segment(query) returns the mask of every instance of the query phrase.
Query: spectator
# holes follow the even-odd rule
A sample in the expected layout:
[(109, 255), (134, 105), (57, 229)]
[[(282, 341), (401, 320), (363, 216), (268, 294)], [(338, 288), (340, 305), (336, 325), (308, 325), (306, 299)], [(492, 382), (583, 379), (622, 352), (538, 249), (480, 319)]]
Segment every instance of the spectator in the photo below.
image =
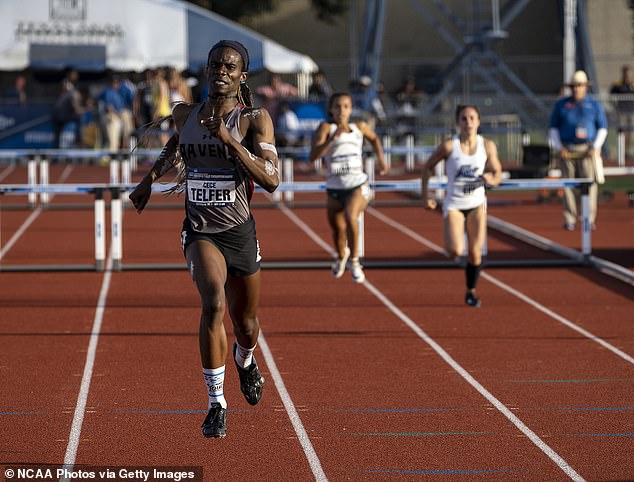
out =
[(279, 107), (280, 99), (283, 99), (291, 97), (295, 97), (299, 94), (297, 88), (291, 84), (283, 81), (280, 74), (270, 73), (269, 80), (269, 84), (261, 86), (256, 89), (256, 94), (261, 97), (263, 105), (271, 115), (272, 119), (277, 120), (279, 113)]
[(120, 77), (118, 92), (123, 102), (123, 106), (119, 113), (122, 125), (121, 146), (128, 149), (129, 145), (130, 138), (134, 130), (134, 119), (133, 115), (134, 105), (134, 100), (136, 96), (136, 86), (126, 77)]
[(153, 98), (153, 102), (155, 109), (153, 116), (153, 121), (161, 120), (158, 124), (160, 128), (160, 140), (162, 145), (166, 144), (169, 139), (173, 126), (170, 116), (171, 113), (169, 84), (166, 77), (166, 69), (160, 67), (156, 72), (156, 76), (152, 91)]
[(416, 122), (420, 105), (424, 99), (424, 94), (417, 90), (414, 77), (407, 75), (401, 88), (395, 93), (395, 100), (397, 104), (396, 109), (396, 113), (398, 125), (398, 130), (400, 134), (405, 134), (413, 132)]
[(111, 151), (118, 151), (121, 145), (121, 138), (124, 126), (121, 113), (124, 108), (124, 101), (119, 91), (121, 82), (118, 75), (111, 76), (109, 85), (105, 88), (99, 97), (101, 118), (102, 124), (106, 139), (107, 148)]
[(26, 84), (27, 84), (25, 75), (21, 74), (15, 78), (14, 86), (6, 90), (4, 97), (7, 101), (11, 102), (15, 102), (21, 104), (25, 104), (27, 100)]
[(289, 103), (283, 100), (280, 104), (280, 111), (277, 120), (277, 126), (275, 131), (276, 135), (276, 145), (282, 147), (293, 146), (297, 146), (301, 139), (301, 126), (297, 115), (290, 107)]
[(155, 108), (153, 115), (153, 120), (165, 117), (171, 115), (170, 98), (169, 85), (166, 78), (166, 70), (162, 68), (156, 69), (156, 75), (153, 84), (152, 94), (153, 98), (153, 104)]
[(154, 147), (162, 147), (159, 130), (159, 126), (152, 123), (156, 120), (156, 113), (159, 107), (154, 103), (158, 98), (156, 95), (160, 90), (157, 86), (157, 72), (153, 69), (148, 69), (144, 71), (142, 80), (137, 83), (133, 109), (135, 124), (137, 135), (140, 138), (143, 145), (149, 148)]
[[(569, 86), (572, 90), (572, 95), (560, 99), (556, 102), (550, 117), (549, 130), (549, 138), (552, 148), (558, 153), (560, 167), (563, 178), (589, 178), (596, 181), (595, 162), (600, 161), (601, 148), (607, 136), (607, 122), (604, 110), (599, 102), (587, 95), (590, 84), (584, 71), (580, 70), (575, 72), (570, 81)], [(572, 188), (564, 188), (564, 229), (574, 231), (578, 215), (577, 208), (578, 189), (574, 193)], [(590, 200), (590, 211), (589, 215), (592, 229), (596, 228), (597, 202), (598, 187), (595, 181), (590, 188), (589, 194)]]
[(327, 80), (325, 75), (322, 71), (318, 71), (313, 73), (311, 86), (309, 88), (309, 97), (314, 100), (327, 100), (333, 92), (333, 90), (331, 86)]
[(634, 135), (634, 78), (630, 66), (624, 65), (622, 68), (622, 76), (620, 80), (613, 83), (610, 93), (627, 99), (616, 99), (615, 106), (618, 118), (618, 125), (619, 129), (624, 131), (625, 139), (625, 154), (630, 155), (630, 148), (632, 144), (632, 138)]
[(174, 68), (169, 68), (167, 75), (167, 80), (169, 89), (170, 107), (179, 102), (183, 102), (192, 103), (192, 94), (191, 89), (179, 71)]
[(83, 148), (96, 149), (101, 147), (102, 143), (98, 108), (97, 103), (94, 98), (90, 95), (88, 89), (82, 89), (81, 92), (82, 104), (84, 107), (80, 120), (81, 130), (81, 147)]
[(371, 92), (372, 78), (367, 75), (363, 75), (356, 81), (352, 81), (351, 85), (353, 104), (353, 112), (352, 117), (356, 118), (360, 117), (367, 122), (373, 129), (377, 122), (380, 123), (387, 121), (387, 115), (383, 103), (378, 95), (382, 84), (380, 83), (375, 92)]
[(58, 149), (62, 147), (62, 134), (66, 125), (73, 123), (74, 133), (73, 145), (77, 144), (80, 140), (81, 135), (80, 130), (80, 117), (83, 112), (83, 108), (81, 104), (81, 96), (73, 81), (77, 77), (73, 75), (66, 77), (62, 82), (61, 91), (53, 107), (51, 117), (53, 128), (53, 146)]

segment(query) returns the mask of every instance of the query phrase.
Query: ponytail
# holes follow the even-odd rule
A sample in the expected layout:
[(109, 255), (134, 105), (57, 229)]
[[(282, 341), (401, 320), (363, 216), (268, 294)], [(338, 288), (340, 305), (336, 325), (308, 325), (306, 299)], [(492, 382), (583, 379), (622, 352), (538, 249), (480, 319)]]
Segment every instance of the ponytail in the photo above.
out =
[(244, 105), (248, 107), (253, 107), (253, 96), (250, 88), (245, 82), (241, 82), (238, 91), (237, 97), (239, 102)]

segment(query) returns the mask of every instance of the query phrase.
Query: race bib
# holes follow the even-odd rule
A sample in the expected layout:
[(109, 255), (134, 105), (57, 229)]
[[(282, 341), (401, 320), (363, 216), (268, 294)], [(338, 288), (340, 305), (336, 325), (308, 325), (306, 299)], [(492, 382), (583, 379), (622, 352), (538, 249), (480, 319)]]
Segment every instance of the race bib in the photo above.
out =
[(347, 156), (340, 156), (333, 158), (331, 162), (330, 171), (332, 175), (341, 176), (351, 174), (357, 174), (362, 172), (358, 156), (354, 155)]
[(187, 181), (187, 198), (188, 202), (198, 205), (207, 206), (225, 206), (232, 205), (236, 199), (236, 184), (233, 172), (225, 170), (219, 171), (198, 169), (189, 171)]

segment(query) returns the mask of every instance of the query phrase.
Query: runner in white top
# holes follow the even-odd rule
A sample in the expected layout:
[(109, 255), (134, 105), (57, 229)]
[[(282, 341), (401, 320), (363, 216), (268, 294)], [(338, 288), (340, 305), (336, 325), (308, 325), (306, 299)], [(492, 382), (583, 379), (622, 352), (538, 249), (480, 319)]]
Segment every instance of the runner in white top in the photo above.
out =
[(322, 122), (317, 128), (309, 157), (311, 161), (323, 157), (328, 167), (327, 190), (327, 214), (338, 256), (332, 268), (333, 276), (338, 279), (343, 275), (349, 258), (352, 277), (354, 281), (360, 283), (366, 279), (359, 260), (358, 241), (359, 237), (358, 218), (368, 205), (369, 195), (368, 176), (363, 170), (362, 146), (365, 139), (369, 141), (377, 157), (379, 173), (383, 175), (388, 172), (380, 139), (374, 131), (364, 122), (349, 123), (352, 110), (352, 96), (347, 93), (335, 93), (330, 98), (328, 112), (333, 122)]
[(423, 206), (427, 209), (435, 209), (438, 203), (429, 197), (428, 182), (437, 163), (445, 159), (447, 176), (447, 195), (443, 205), (445, 248), (450, 257), (460, 257), (464, 250), (464, 234), (466, 225), (468, 248), (466, 275), (467, 290), (465, 298), (466, 305), (480, 307), (480, 301), (476, 294), (476, 287), (482, 263), (482, 249), (486, 231), (486, 201), (485, 186), (493, 187), (501, 182), (501, 168), (495, 143), (477, 134), (480, 121), (478, 109), (470, 104), (457, 107), (456, 119), (459, 129), (459, 134), (442, 142), (431, 155), (423, 167), (422, 178), (422, 194)]

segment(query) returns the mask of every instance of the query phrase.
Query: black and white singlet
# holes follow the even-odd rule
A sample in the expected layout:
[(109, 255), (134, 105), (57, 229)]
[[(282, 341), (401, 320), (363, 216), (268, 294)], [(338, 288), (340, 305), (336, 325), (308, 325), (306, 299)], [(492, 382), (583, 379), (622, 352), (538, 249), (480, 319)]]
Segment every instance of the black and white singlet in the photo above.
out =
[[(204, 104), (192, 110), (185, 122), (179, 136), (179, 149), (186, 166), (186, 213), (194, 231), (209, 233), (221, 232), (244, 223), (250, 218), (249, 202), (253, 189), (253, 184), (238, 160), (230, 154), (228, 146), (215, 137), (211, 136), (207, 129), (199, 123), (198, 114)], [(238, 103), (233, 110), (225, 116), (224, 122), (228, 130), (235, 139), (244, 144), (244, 140), (240, 132), (239, 123), (240, 115), (245, 106)]]

